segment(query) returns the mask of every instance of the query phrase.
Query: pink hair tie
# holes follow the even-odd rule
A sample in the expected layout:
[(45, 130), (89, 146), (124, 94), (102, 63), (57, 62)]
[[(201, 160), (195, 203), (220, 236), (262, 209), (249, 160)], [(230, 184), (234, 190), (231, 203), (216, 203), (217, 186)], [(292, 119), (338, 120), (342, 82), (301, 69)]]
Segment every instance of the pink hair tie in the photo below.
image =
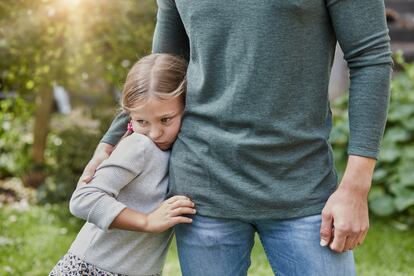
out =
[(129, 132), (133, 132), (133, 129), (132, 124), (130, 121), (127, 126), (127, 131)]

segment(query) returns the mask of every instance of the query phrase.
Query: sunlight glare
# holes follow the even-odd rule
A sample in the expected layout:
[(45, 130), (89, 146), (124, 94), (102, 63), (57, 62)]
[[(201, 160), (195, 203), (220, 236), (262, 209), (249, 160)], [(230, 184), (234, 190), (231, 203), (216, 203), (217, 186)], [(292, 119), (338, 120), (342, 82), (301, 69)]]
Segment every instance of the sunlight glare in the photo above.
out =
[(61, 3), (63, 5), (70, 9), (72, 9), (76, 8), (80, 4), (82, 0), (59, 0)]

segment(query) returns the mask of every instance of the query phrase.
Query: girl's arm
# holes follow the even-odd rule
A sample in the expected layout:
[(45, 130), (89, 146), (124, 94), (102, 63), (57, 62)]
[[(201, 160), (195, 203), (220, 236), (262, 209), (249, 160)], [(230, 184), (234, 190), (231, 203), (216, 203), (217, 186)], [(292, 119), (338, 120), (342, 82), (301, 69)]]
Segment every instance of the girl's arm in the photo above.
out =
[(150, 140), (140, 135), (131, 135), (122, 140), (112, 154), (109, 159), (105, 161), (97, 171), (92, 181), (87, 185), (80, 182), (70, 201), (70, 210), (72, 214), (94, 224), (103, 230), (107, 230), (111, 228), (155, 233), (162, 232), (179, 223), (191, 223), (192, 220), (181, 215), (190, 214), (195, 214), (194, 204), (185, 196), (175, 196), (161, 203), (159, 207), (151, 213), (147, 214), (130, 209), (116, 199), (121, 189), (123, 188), (141, 173), (144, 162), (145, 150), (149, 146)]
[(144, 162), (144, 156), (147, 145), (150, 141), (138, 135), (131, 135), (122, 140), (113, 152), (109, 159), (105, 160), (96, 172), (91, 182), (87, 185), (80, 181), (71, 198), (69, 206), (72, 214), (96, 225), (103, 230), (107, 230), (114, 219), (126, 206), (122, 203), (116, 200), (120, 190), (134, 179), (142, 170)]
[(128, 208), (123, 209), (108, 228), (114, 228), (126, 230), (146, 232), (156, 233), (160, 233), (180, 223), (191, 223), (192, 219), (181, 215), (192, 215), (196, 213), (193, 202), (188, 198), (184, 196), (174, 196), (163, 202), (160, 205), (156, 210), (148, 214), (141, 213)]

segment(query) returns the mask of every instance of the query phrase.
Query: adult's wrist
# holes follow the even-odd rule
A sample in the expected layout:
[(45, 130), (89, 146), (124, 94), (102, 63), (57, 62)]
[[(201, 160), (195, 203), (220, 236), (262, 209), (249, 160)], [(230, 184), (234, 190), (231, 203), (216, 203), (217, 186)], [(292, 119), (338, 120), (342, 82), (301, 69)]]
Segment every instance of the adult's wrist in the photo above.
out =
[(371, 185), (371, 181), (364, 181), (356, 179), (348, 179), (344, 177), (341, 182), (338, 188), (338, 190), (343, 191), (350, 193), (354, 196), (358, 196), (361, 198), (367, 198)]
[(367, 195), (370, 189), (372, 180), (373, 173), (375, 166), (376, 160), (368, 157), (357, 156), (355, 155), (349, 155), (348, 161), (346, 169), (339, 188), (347, 190), (364, 196)]
[(101, 142), (102, 143), (99, 143), (95, 151), (95, 155), (105, 154), (109, 156), (112, 152), (114, 150), (114, 146), (110, 144)]

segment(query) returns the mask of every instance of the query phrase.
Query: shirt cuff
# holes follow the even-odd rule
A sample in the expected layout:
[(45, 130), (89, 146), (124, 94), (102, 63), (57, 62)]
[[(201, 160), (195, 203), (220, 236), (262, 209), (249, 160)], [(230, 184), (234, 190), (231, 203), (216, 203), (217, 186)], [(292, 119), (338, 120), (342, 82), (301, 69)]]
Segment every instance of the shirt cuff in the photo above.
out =
[(113, 221), (126, 206), (122, 203), (109, 196), (105, 196), (100, 199), (91, 209), (87, 217), (87, 221), (94, 224), (99, 228), (106, 232), (109, 230), (109, 227)]

